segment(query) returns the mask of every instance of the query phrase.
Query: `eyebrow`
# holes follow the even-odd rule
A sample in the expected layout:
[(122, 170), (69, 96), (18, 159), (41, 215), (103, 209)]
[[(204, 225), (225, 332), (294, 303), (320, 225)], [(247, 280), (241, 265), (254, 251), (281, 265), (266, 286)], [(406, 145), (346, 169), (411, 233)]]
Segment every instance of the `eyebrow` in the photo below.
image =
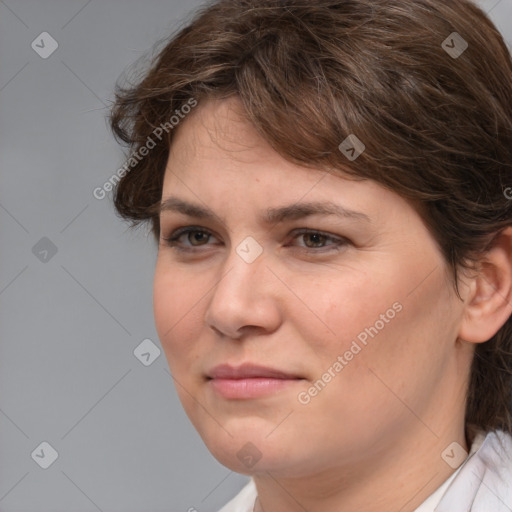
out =
[[(295, 220), (314, 215), (334, 215), (343, 218), (368, 222), (371, 223), (371, 219), (364, 213), (345, 208), (340, 205), (330, 201), (325, 202), (309, 202), (297, 203), (275, 208), (267, 208), (266, 215), (261, 218), (263, 223), (270, 224), (279, 223), (288, 220)], [(173, 196), (171, 196), (160, 202), (159, 213), (171, 211), (180, 213), (187, 216), (201, 219), (210, 220), (219, 219), (225, 224), (225, 220), (220, 217), (207, 207), (192, 203)]]

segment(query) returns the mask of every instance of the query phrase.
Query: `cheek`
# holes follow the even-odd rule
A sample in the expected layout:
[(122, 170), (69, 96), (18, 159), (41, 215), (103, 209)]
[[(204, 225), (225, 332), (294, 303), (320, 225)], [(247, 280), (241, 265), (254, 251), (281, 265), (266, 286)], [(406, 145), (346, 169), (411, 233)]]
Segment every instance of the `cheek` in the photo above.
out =
[[(351, 276), (345, 275), (343, 279), (329, 282), (324, 286), (316, 290), (314, 295), (309, 294), (311, 307), (323, 321), (328, 336), (324, 343), (337, 353), (346, 350), (357, 337), (364, 339), (365, 329), (373, 325), (379, 318), (380, 314), (384, 313), (392, 307), (397, 295), (390, 287), (375, 285), (375, 278), (364, 273), (356, 273)], [(302, 317), (305, 329), (307, 324), (303, 313)], [(396, 310), (391, 310), (390, 316), (394, 314)], [(308, 332), (312, 334), (311, 326)]]
[(180, 270), (179, 267), (173, 266), (165, 261), (165, 255), (160, 255), (155, 268), (153, 284), (153, 307), (156, 325), (159, 333), (170, 335), (182, 324), (188, 322), (189, 316), (196, 309), (200, 307), (200, 299), (205, 290), (200, 287), (200, 282), (192, 276)]
[(203, 412), (199, 406), (196, 397), (200, 393), (199, 384), (196, 374), (190, 370), (198, 359), (200, 347), (197, 341), (199, 334), (197, 330), (201, 328), (202, 321), (199, 315), (202, 304), (190, 284), (190, 279), (185, 279), (179, 272), (161, 271), (157, 264), (153, 287), (153, 305), (155, 325), (168, 365), (169, 370), (174, 380), (174, 386), (183, 409), (198, 431), (205, 420), (201, 419)]
[(153, 290), (153, 307), (155, 326), (162, 346), (164, 350), (172, 372), (179, 369), (178, 362), (189, 356), (194, 345), (190, 340), (195, 337), (193, 330), (202, 324), (198, 315), (201, 303), (191, 287), (186, 284), (177, 272), (164, 272), (157, 266), (154, 277)]
[(400, 389), (404, 388), (407, 381), (418, 379), (426, 372), (435, 371), (450, 332), (450, 317), (449, 299), (444, 282), (439, 274), (433, 275), (412, 293), (413, 283), (420, 281), (421, 273), (410, 266), (402, 264), (400, 269), (383, 263), (379, 272), (368, 274), (355, 272), (350, 278), (347, 274), (336, 281), (324, 282), (322, 287), (315, 286), (311, 293), (306, 293), (306, 287), (302, 291), (302, 295), (308, 298), (308, 305), (322, 321), (321, 324), (313, 315), (295, 312), (295, 318), (299, 319), (301, 336), (314, 345), (317, 371), (327, 371), (335, 362), (339, 356), (346, 356), (341, 371), (351, 383), (346, 382), (344, 376), (337, 379), (340, 385), (351, 387), (361, 379), (375, 379), (369, 368), (380, 372)]
[(173, 332), (173, 326), (179, 317), (180, 307), (180, 302), (177, 297), (183, 292), (182, 288), (178, 291), (177, 287), (171, 285), (170, 280), (165, 278), (158, 272), (156, 271), (153, 288), (153, 309), (156, 328), (161, 342), (164, 343)]

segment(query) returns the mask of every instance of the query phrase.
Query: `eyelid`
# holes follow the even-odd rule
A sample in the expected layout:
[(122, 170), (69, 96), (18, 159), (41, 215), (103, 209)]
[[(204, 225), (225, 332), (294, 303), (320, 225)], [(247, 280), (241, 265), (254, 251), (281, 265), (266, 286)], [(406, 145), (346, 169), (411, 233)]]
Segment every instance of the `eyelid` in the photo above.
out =
[[(348, 243), (348, 238), (328, 233), (321, 230), (316, 229), (312, 228), (297, 228), (292, 230), (290, 234), (295, 238), (303, 234), (317, 234), (324, 237), (329, 240), (342, 244)], [(314, 248), (309, 248), (305, 247), (305, 249), (314, 250)], [(322, 249), (321, 247), (317, 249)]]
[[(317, 234), (335, 243), (322, 247), (313, 247), (297, 246), (301, 249), (307, 252), (325, 252), (329, 250), (338, 250), (342, 247), (350, 243), (349, 239), (345, 237), (324, 232), (324, 231), (312, 228), (296, 228), (291, 231), (289, 235), (293, 239), (305, 234)], [(216, 236), (210, 229), (200, 226), (188, 225), (175, 229), (168, 237), (162, 237), (163, 242), (174, 249), (186, 252), (198, 252), (194, 248), (202, 246), (181, 246), (176, 242), (180, 237), (191, 232), (201, 232), (214, 237)], [(210, 244), (203, 244), (207, 246)]]
[(185, 234), (192, 232), (203, 232), (209, 235), (215, 236), (214, 232), (207, 228), (201, 226), (189, 225), (179, 227), (175, 229), (166, 237), (162, 237), (163, 240), (169, 242), (175, 240)]

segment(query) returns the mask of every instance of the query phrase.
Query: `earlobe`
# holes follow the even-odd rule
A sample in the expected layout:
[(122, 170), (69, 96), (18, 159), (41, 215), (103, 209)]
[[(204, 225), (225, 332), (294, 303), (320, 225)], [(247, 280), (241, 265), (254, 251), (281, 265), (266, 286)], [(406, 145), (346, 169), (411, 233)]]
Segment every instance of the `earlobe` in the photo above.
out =
[(480, 343), (487, 341), (493, 337), (505, 323), (512, 314), (512, 227), (506, 227), (494, 241), (491, 247), (481, 258), (479, 275), (474, 277), (469, 287), (469, 293), (463, 319), (461, 321), (459, 332), (459, 337), (467, 342)]

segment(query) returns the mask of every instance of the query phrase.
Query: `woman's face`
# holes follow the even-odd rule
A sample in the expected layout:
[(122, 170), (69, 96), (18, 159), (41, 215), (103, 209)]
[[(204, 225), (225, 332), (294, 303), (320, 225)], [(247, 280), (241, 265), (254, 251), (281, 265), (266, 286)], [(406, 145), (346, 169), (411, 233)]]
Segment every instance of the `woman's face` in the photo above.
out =
[[(163, 187), (162, 201), (172, 197), (213, 213), (209, 218), (196, 211), (177, 211), (170, 202), (161, 214), (161, 238), (154, 279), (154, 310), (156, 326), (181, 401), (189, 417), (211, 452), (222, 463), (241, 474), (272, 470), (272, 475), (302, 475), (332, 467), (353, 467), (393, 453), (393, 447), (407, 435), (426, 443), (464, 411), (462, 401), (466, 373), (456, 340), (464, 306), (454, 294), (442, 255), (416, 211), (403, 198), (371, 181), (356, 182), (318, 170), (307, 169), (288, 162), (271, 149), (239, 114), (237, 100), (203, 103), (180, 124), (171, 149)], [(304, 215), (310, 203), (340, 208), (339, 213)], [(162, 240), (184, 226), (195, 226), (196, 231), (180, 235), (173, 246)], [(264, 218), (274, 212), (270, 225)]]

